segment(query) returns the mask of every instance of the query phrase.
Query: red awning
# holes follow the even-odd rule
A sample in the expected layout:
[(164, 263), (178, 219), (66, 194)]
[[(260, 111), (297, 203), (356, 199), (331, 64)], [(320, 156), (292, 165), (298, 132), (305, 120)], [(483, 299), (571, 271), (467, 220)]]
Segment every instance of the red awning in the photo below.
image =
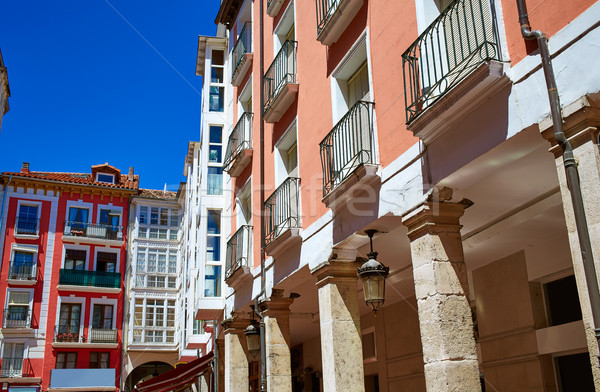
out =
[(175, 390), (193, 382), (198, 378), (202, 371), (208, 367), (214, 355), (212, 351), (210, 353), (200, 358), (194, 360), (162, 374), (154, 377), (138, 385), (134, 390), (138, 392), (167, 392)]

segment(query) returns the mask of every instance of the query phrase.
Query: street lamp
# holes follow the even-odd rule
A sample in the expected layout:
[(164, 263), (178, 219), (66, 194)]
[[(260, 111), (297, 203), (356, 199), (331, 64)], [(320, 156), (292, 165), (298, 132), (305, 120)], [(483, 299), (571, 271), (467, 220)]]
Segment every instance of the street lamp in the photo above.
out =
[(249, 326), (243, 331), (246, 336), (247, 340), (248, 351), (251, 356), (256, 356), (260, 351), (260, 334), (258, 324), (254, 319), (254, 307), (255, 306), (251, 305), (252, 311), (253, 316)]
[(370, 308), (375, 312), (378, 311), (385, 301), (385, 281), (389, 273), (389, 267), (385, 266), (376, 260), (378, 253), (373, 251), (373, 246), (372, 239), (377, 230), (367, 230), (364, 232), (369, 236), (370, 242), (370, 251), (367, 255), (369, 259), (359, 268), (357, 270), (358, 275), (362, 282), (365, 301)]

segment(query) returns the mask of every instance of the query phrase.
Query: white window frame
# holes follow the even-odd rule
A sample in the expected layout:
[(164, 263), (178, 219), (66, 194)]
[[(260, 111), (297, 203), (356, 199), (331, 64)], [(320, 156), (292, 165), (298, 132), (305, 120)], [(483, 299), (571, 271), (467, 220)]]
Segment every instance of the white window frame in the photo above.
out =
[[(14, 257), (14, 252), (33, 253), (33, 262), (34, 262), (32, 274), (35, 280), (36, 276), (37, 278), (38, 256), (39, 250), (38, 245), (24, 244), (17, 243), (13, 243), (11, 247), (11, 257), (9, 263), (12, 264)], [(10, 279), (10, 277), (7, 278)]]
[[(90, 246), (74, 244), (63, 244), (62, 256), (61, 263), (61, 269), (65, 269), (65, 264), (66, 250), (69, 249), (78, 250), (82, 250), (86, 251), (86, 258), (84, 268), (85, 271), (89, 270), (90, 250)], [(94, 266), (95, 268), (95, 263)]]
[(98, 252), (109, 253), (113, 253), (117, 255), (117, 259), (115, 268), (115, 272), (119, 273), (120, 271), (120, 258), (121, 254), (120, 249), (116, 248), (112, 248), (100, 247), (96, 246), (94, 250), (94, 252), (93, 271), (97, 271), (97, 264)]
[[(43, 203), (41, 201), (37, 201), (24, 199), (19, 199), (17, 202), (17, 213), (15, 217), (15, 229), (13, 234), (15, 238), (35, 238), (39, 237), (40, 228), (41, 222), (41, 212)], [(36, 234), (17, 234), (16, 227), (20, 211), (21, 205), (32, 206), (37, 206), (37, 227)]]
[(33, 305), (34, 289), (32, 288), (29, 289), (25, 288), (7, 288), (6, 292), (5, 303), (4, 307), (5, 311), (9, 309), (9, 304), (10, 292), (25, 292), (29, 293), (29, 303), (28, 301), (29, 315), (28, 313), (30, 323), (28, 328), (31, 328), (31, 324), (33, 320)]
[[(59, 327), (60, 315), (60, 311), (62, 303), (72, 303), (81, 305), (80, 319), (79, 336), (83, 336), (84, 326), (85, 322), (86, 306), (85, 308), (86, 301), (86, 297), (66, 296), (59, 296), (57, 302), (56, 314), (55, 323), (55, 330)], [(52, 331), (54, 335), (55, 331)]]
[[(104, 183), (115, 184), (115, 180), (116, 178), (115, 174), (108, 173), (102, 172), (98, 172), (97, 174), (96, 172), (96, 177), (95, 181), (98, 182)], [(112, 181), (110, 182), (98, 180), (101, 175), (111, 177), (112, 179)]]
[(297, 177), (299, 177), (299, 153), (298, 148), (297, 125), (297, 118), (292, 121), (292, 122), (281, 137), (279, 139), (275, 145), (274, 158), (274, 164), (275, 186), (277, 188), (291, 175), (289, 174), (286, 166), (287, 158), (287, 153), (292, 146), (296, 143), (297, 153), (297, 170), (298, 172)]
[(104, 298), (91, 298), (90, 304), (89, 319), (89, 329), (93, 328), (92, 327), (93, 321), (93, 313), (95, 305), (112, 305), (113, 307), (112, 324), (111, 329), (116, 329), (117, 321), (117, 309), (118, 301), (115, 297), (114, 299), (110, 298), (102, 297)]

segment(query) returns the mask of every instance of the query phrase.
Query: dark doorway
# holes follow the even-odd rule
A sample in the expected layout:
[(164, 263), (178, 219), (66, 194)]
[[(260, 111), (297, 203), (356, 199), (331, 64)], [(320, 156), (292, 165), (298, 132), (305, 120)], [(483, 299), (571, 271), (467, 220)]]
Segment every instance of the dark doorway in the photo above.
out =
[(589, 355), (588, 353), (581, 353), (579, 354), (561, 356), (556, 358), (556, 367), (559, 384), (559, 388), (561, 392), (578, 392), (595, 391)]

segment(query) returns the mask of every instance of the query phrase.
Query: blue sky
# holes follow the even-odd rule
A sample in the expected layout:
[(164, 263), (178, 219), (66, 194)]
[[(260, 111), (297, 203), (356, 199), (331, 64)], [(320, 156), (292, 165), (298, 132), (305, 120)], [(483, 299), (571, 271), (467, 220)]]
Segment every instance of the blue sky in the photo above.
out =
[(176, 190), (179, 182), (183, 180), (183, 167), (188, 140), (199, 140), (202, 77), (194, 76), (198, 35), (215, 35), (216, 29), (214, 21), (219, 5), (219, 0), (178, 0), (169, 2), (150, 0), (18, 0), (3, 2), (0, 15), (0, 48), (7, 68), (11, 93), (10, 110), (4, 117), (0, 134), (0, 171), (19, 171), (23, 161), (30, 162), (32, 171), (89, 172), (92, 165), (108, 162), (125, 172), (133, 165), (143, 188), (161, 189), (167, 182), (169, 190)]

